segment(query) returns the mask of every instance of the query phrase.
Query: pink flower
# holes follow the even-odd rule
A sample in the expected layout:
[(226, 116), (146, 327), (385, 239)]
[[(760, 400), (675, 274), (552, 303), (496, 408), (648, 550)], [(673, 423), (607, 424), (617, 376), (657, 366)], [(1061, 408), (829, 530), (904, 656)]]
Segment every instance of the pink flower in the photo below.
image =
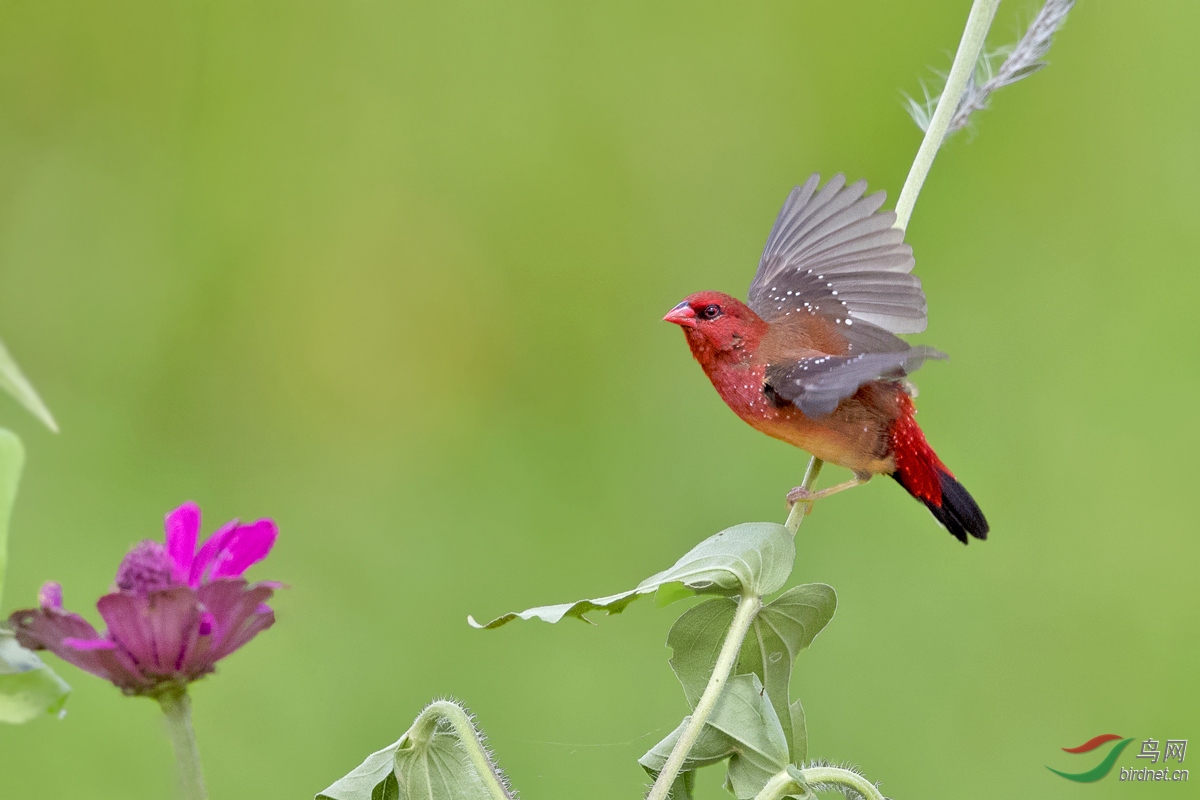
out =
[(113, 683), (127, 694), (152, 696), (175, 690), (214, 671), (216, 662), (235, 651), (274, 623), (274, 613), (265, 603), (281, 585), (273, 582), (248, 584), (241, 574), (268, 555), (277, 537), (276, 525), (268, 518), (244, 526), (235, 519), (217, 531), (196, 549), (201, 520), (199, 507), (189, 502), (169, 513), (165, 518), (166, 546), (148, 539), (135, 546), (123, 559), (117, 571), (115, 590), (97, 600), (97, 609), (109, 627), (102, 635), (82, 617), (63, 609), (61, 585), (48, 581), (39, 592), (39, 608), (15, 611), (8, 620), (20, 644), (31, 649), (47, 649), (76, 666)]

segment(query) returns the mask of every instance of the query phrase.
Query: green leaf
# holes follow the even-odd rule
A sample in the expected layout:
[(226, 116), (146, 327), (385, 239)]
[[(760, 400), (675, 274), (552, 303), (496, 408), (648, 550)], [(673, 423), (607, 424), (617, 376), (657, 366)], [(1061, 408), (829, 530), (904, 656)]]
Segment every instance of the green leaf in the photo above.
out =
[(70, 687), (32, 652), (20, 646), (10, 631), (0, 629), (0, 722), (22, 724), (44, 714), (56, 714), (60, 712), (70, 692)]
[[(683, 687), (688, 704), (694, 708), (706, 688), (736, 610), (736, 602), (726, 598), (716, 598), (695, 606), (679, 617), (669, 631), (666, 644), (673, 651), (669, 663)], [(733, 671), (736, 675), (738, 671), (736, 664)]]
[(493, 800), (493, 795), (454, 731), (440, 727), (423, 747), (409, 740), (397, 750), (395, 775), (398, 782), (399, 796), (405, 800)]
[(24, 375), (2, 342), (0, 342), (0, 390), (6, 391), (10, 394), (52, 431), (58, 432), (58, 427), (52, 415), (31, 384)]
[[(687, 757), (679, 774), (673, 783), (669, 796), (674, 800), (691, 800), (693, 795), (694, 775), (696, 769), (723, 761), (735, 752), (736, 744), (730, 737), (710, 725), (705, 725)], [(680, 735), (690, 720), (690, 716), (685, 718), (678, 727), (639, 759), (639, 763), (655, 780), (664, 766)]]
[(24, 449), (18, 437), (8, 430), (0, 429), (0, 599), (2, 599), (7, 559), (7, 538), (9, 522), (24, 462)]
[(727, 529), (701, 542), (669, 569), (651, 577), (638, 586), (638, 590), (647, 591), (672, 582), (678, 582), (699, 593), (735, 595), (746, 592), (761, 596), (767, 595), (781, 588), (791, 573), (795, 557), (795, 546), (791, 534), (784, 526), (774, 523), (743, 523)]
[(462, 706), (453, 701), (435, 701), (426, 708), (400, 740), (368, 757), (361, 765), (318, 795), (316, 800), (513, 800), (502, 778), (485, 749), (473, 721)]
[(407, 737), (403, 737), (391, 745), (368, 756), (363, 763), (317, 796), (317, 800), (382, 800), (386, 798), (398, 797), (398, 793), (394, 795), (385, 793), (387, 779), (391, 777), (394, 786), (396, 782), (394, 776), (396, 753)]
[(730, 759), (726, 785), (739, 798), (754, 798), (770, 779), (789, 763), (788, 746), (784, 729), (769, 700), (757, 675), (739, 675), (730, 679), (709, 720), (709, 725), (722, 731), (737, 743), (737, 749)]
[[(25, 723), (44, 713), (56, 713), (61, 710), (71, 688), (32, 652), (23, 648), (18, 644), (10, 631), (0, 628), (0, 721), (13, 724)], [(7, 538), (8, 526), (24, 462), (24, 451), (19, 438), (9, 431), (0, 428), (0, 596), (2, 596), (7, 557)]]
[[(784, 731), (756, 675), (739, 675), (730, 679), (699, 738), (684, 763), (681, 775), (728, 758), (730, 763), (725, 785), (741, 800), (754, 798), (772, 776), (783, 770), (788, 761), (788, 750)], [(653, 776), (661, 770), (688, 719), (638, 761)], [(690, 783), (681, 784), (678, 778), (671, 789), (674, 800), (690, 798)]]
[[(752, 672), (761, 678), (779, 719), (789, 721), (785, 728), (793, 763), (801, 764), (807, 756), (807, 738), (802, 707), (797, 703), (789, 705), (789, 689), (794, 663), (801, 650), (807, 647), (833, 617), (836, 609), (836, 592), (826, 584), (805, 584), (788, 590), (760, 610), (744, 643), (735, 669), (736, 673)], [(798, 726), (804, 732), (798, 740), (795, 731)], [(798, 721), (793, 715), (793, 707), (800, 712)]]
[(632, 590), (610, 596), (507, 613), (483, 625), (468, 616), (468, 621), (473, 627), (489, 629), (498, 627), (514, 619), (539, 619), (553, 624), (568, 616), (588, 621), (584, 614), (601, 609), (610, 615), (618, 613), (639, 597), (666, 587), (663, 599), (674, 600), (682, 596), (680, 586), (693, 593), (731, 595), (749, 592), (761, 596), (774, 592), (783, 586), (792, 570), (795, 554), (793, 538), (784, 526), (773, 523), (745, 523), (725, 530), (701, 542), (670, 568), (648, 578)]
[[(756, 674), (765, 687), (778, 719), (787, 721), (785, 736), (794, 763), (801, 763), (807, 755), (807, 737), (804, 731), (803, 709), (797, 704), (789, 705), (789, 686), (794, 662), (801, 650), (807, 647), (833, 616), (836, 606), (836, 595), (831, 587), (823, 584), (809, 584), (791, 588), (759, 611), (744, 642), (733, 674)], [(720, 597), (698, 605), (683, 614), (668, 633), (667, 644), (673, 651), (670, 664), (682, 685), (689, 704), (694, 708), (706, 687), (736, 609), (736, 602)]]
[(789, 706), (789, 713), (791, 724), (791, 744), (790, 751), (792, 756), (791, 760), (794, 765), (801, 765), (808, 759), (808, 742), (806, 722), (806, 717), (801, 700), (797, 699)]

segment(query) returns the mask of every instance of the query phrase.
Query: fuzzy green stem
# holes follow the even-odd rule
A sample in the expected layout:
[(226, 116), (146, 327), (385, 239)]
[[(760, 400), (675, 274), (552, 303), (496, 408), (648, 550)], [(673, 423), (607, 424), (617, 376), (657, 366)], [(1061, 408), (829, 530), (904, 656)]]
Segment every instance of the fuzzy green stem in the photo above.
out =
[[(813, 504), (812, 500), (802, 500), (793, 504), (784, 526), (795, 536), (806, 515), (811, 512)], [(824, 462), (814, 456), (810, 460), (800, 488), (811, 490), (818, 478)]]
[(648, 795), (645, 800), (665, 800), (688, 755), (698, 739), (719, 698), (735, 665), (743, 643), (751, 625), (763, 602), (758, 595), (747, 594), (742, 596), (707, 685)]
[(804, 798), (809, 791), (807, 785), (803, 784), (787, 771), (783, 771), (773, 776), (756, 796), (754, 800), (780, 800), (790, 795), (797, 795)]
[(157, 697), (166, 718), (168, 730), (176, 756), (181, 795), (184, 800), (207, 800), (207, 796), (199, 754), (191, 719), (190, 699), (184, 687), (173, 691), (168, 691)]
[(427, 746), (441, 721), (445, 721), (452, 727), (459, 741), (494, 800), (513, 800), (491, 760), (475, 727), (465, 710), (456, 703), (442, 700), (430, 703), (416, 719), (404, 738), (415, 747)]
[(915, 203), (967, 86), (968, 82), (978, 63), (988, 31), (1001, 0), (975, 0), (972, 7), (945, 86), (898, 199), (895, 211), (897, 216), (895, 227), (904, 230), (908, 225)]
[(790, 768), (773, 776), (756, 797), (755, 800), (779, 800), (790, 795), (803, 795), (812, 790), (839, 790), (850, 789), (867, 800), (884, 800), (883, 796), (876, 787), (861, 775), (850, 770), (828, 766), (816, 766), (803, 769)]

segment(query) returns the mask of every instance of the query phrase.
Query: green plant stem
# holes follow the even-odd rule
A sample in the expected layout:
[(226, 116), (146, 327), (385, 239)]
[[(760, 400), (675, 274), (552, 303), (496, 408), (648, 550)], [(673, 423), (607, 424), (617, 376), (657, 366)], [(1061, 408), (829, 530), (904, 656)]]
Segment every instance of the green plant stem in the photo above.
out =
[(417, 718), (404, 737), (417, 746), (426, 746), (436, 731), (439, 722), (444, 721), (450, 724), (479, 775), (483, 777), (489, 792), (495, 800), (513, 800), (496, 770), (472, 721), (462, 707), (453, 702), (441, 700), (430, 703)]
[(835, 767), (811, 767), (804, 769), (789, 768), (799, 775), (799, 781), (792, 772), (786, 771), (781, 772), (772, 777), (754, 800), (779, 800), (790, 795), (803, 795), (813, 789), (851, 789), (867, 800), (884, 800), (883, 796), (876, 787), (861, 775), (853, 771)]
[(967, 86), (968, 82), (978, 63), (988, 31), (998, 8), (1000, 0), (974, 0), (963, 34), (944, 88), (901, 192), (895, 209), (897, 217), (895, 227), (904, 230), (908, 225), (915, 203)]
[(754, 800), (779, 800), (790, 795), (798, 795), (803, 797), (809, 791), (807, 785), (803, 785), (786, 770), (773, 776), (756, 796)]
[(176, 690), (165, 692), (157, 698), (166, 717), (168, 730), (175, 752), (182, 797), (186, 800), (206, 800), (207, 796), (198, 749), (191, 721), (190, 699), (184, 687)]
[[(790, 511), (784, 526), (795, 536), (805, 516), (812, 510), (813, 500), (803, 500), (794, 503)], [(811, 490), (818, 478), (824, 462), (815, 456), (811, 458), (801, 485), (806, 490)]]
[(742, 596), (706, 687), (648, 795), (645, 800), (665, 800), (690, 751), (695, 744), (717, 703), (735, 665), (743, 643), (751, 625), (763, 602), (758, 595), (747, 594)]

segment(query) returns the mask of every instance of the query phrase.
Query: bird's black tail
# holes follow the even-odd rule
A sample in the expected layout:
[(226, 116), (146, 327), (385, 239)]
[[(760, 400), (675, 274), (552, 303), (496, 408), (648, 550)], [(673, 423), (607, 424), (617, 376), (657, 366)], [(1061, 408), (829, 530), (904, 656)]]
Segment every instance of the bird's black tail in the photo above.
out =
[(981, 540), (986, 539), (989, 529), (989, 525), (980, 508), (965, 487), (938, 463), (934, 468), (940, 492), (923, 491), (916, 486), (911, 486), (906, 482), (904, 473), (898, 470), (891, 475), (897, 482), (925, 505), (937, 520), (957, 539), (966, 545), (969, 535)]

